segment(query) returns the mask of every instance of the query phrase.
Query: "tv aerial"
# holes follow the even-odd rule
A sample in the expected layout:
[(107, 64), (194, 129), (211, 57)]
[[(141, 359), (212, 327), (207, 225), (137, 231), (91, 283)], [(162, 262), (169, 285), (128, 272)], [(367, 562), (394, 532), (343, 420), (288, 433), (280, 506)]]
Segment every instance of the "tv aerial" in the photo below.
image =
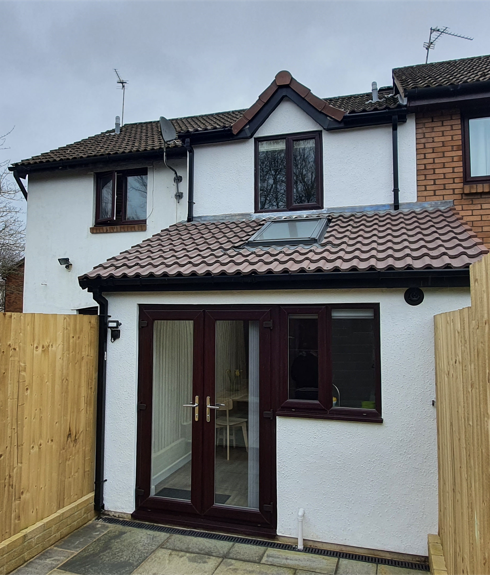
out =
[(439, 38), (443, 35), (447, 35), (455, 37), (472, 41), (473, 38), (450, 32), (448, 26), (440, 28), (440, 27), (430, 27), (430, 33), (428, 42), (424, 42), (423, 46), (427, 51), (425, 64), (428, 64), (429, 50), (435, 49), (435, 44)]
[(117, 83), (121, 85), (123, 95), (122, 102), (122, 110), (121, 125), (125, 124), (124, 123), (124, 111), (125, 91), (125, 86), (128, 82), (122, 79), (119, 74), (116, 68), (114, 70), (118, 78)]

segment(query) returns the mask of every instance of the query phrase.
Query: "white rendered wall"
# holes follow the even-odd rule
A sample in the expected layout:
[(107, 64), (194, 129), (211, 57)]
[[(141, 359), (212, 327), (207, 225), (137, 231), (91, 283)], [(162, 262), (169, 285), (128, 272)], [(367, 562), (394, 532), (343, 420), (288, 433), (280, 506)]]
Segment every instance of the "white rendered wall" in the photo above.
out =
[(253, 292), (228, 292), (108, 295), (110, 316), (122, 322), (121, 339), (108, 345), (105, 477), (105, 507), (113, 512), (133, 512), (136, 465), (138, 303), (191, 304), (298, 304), (380, 302), (383, 424), (277, 417), (277, 484), (278, 534), (295, 537), (297, 533), (297, 512), (302, 506), (305, 510), (304, 537), (324, 542), (426, 555), (427, 534), (437, 532), (437, 450), (435, 410), (431, 403), (435, 396), (433, 315), (470, 305), (469, 289), (425, 289), (425, 301), (417, 307), (408, 306), (403, 299), (404, 290), (376, 290)]
[[(324, 130), (302, 110), (289, 100), (284, 100), (255, 134), (255, 138), (299, 132), (322, 131), (323, 151), (324, 207), (358, 206), (393, 203), (393, 192), (392, 127), (388, 125), (330, 132)], [(195, 147), (195, 216), (254, 212), (254, 138), (250, 140)], [(416, 165), (415, 120), (411, 114), (405, 124), (400, 124), (398, 129), (400, 202), (417, 202), (416, 183)]]
[[(24, 288), (24, 312), (55, 313), (73, 313), (77, 308), (88, 307), (96, 305), (91, 295), (81, 289), (78, 283), (78, 276), (90, 271), (93, 267), (174, 223), (186, 218), (187, 212), (187, 199), (186, 160), (170, 162), (184, 178), (181, 189), (186, 193), (184, 198), (178, 205), (174, 197), (176, 189), (173, 180), (174, 174), (160, 163), (148, 166), (147, 230), (143, 232), (127, 232), (91, 234), (90, 227), (94, 225), (95, 209), (95, 179), (92, 171), (69, 171), (29, 176), (27, 212), (26, 258)], [(69, 272), (57, 262), (60, 257), (69, 257), (74, 266)], [(107, 170), (122, 167), (107, 165)]]

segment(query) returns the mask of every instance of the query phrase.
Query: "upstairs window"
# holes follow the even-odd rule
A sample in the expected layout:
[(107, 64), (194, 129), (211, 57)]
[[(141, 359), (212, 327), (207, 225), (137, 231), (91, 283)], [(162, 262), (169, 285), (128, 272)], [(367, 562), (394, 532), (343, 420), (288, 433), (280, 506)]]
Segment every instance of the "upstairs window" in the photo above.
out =
[(264, 139), (256, 139), (255, 144), (256, 199), (255, 212), (318, 209), (323, 207), (321, 158), (321, 133), (309, 134), (297, 134)]
[(465, 180), (469, 182), (490, 181), (490, 115), (487, 111), (487, 114), (477, 113), (466, 114), (463, 123), (465, 163)]
[(145, 223), (147, 212), (147, 168), (137, 170), (108, 172), (97, 174), (96, 179), (96, 225), (119, 225)]

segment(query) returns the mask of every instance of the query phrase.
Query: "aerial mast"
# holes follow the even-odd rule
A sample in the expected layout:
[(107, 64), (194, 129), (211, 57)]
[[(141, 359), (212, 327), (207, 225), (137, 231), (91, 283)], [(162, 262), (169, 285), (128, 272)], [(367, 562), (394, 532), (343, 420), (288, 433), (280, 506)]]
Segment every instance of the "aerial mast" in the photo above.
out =
[(124, 112), (125, 92), (125, 86), (128, 82), (124, 80), (123, 81), (119, 74), (116, 68), (114, 70), (118, 78), (117, 83), (121, 85), (123, 95), (122, 102), (122, 108), (121, 125), (125, 124), (124, 123)]
[(423, 46), (427, 51), (425, 64), (428, 64), (429, 50), (435, 49), (435, 44), (439, 38), (443, 35), (447, 35), (455, 37), (472, 41), (474, 39), (469, 37), (449, 32), (449, 28), (447, 26), (442, 28), (436, 27), (430, 27), (430, 33), (428, 42), (424, 42)]

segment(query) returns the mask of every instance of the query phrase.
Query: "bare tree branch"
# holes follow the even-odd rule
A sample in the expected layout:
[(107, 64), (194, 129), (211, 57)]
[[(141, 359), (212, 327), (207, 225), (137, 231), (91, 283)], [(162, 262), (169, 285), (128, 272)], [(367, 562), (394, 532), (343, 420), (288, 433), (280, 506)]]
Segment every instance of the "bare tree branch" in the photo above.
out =
[[(17, 264), (23, 255), (25, 238), (25, 227), (22, 219), (20, 215), (22, 211), (20, 191), (12, 180), (8, 170), (9, 160), (6, 159), (0, 162), (0, 310), (3, 310), (4, 302), (5, 278), (16, 269)], [(5, 144), (8, 136), (14, 128), (0, 137), (0, 150), (6, 150)]]

